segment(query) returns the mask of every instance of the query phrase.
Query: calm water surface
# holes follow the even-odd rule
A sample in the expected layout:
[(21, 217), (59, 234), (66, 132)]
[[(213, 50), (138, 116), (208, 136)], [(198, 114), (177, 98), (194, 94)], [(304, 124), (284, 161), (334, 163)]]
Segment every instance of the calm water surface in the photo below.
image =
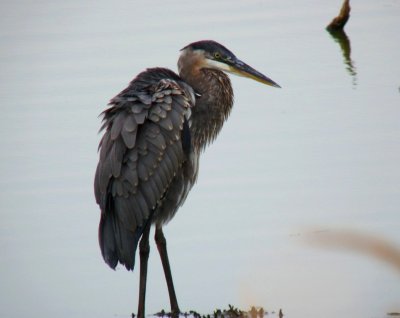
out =
[[(241, 58), (279, 83), (283, 88), (278, 90), (241, 78), (232, 78), (236, 96), (235, 108), (217, 141), (203, 155), (199, 180), (184, 206), (166, 229), (178, 297), (183, 310), (195, 309), (205, 313), (232, 303), (245, 309), (254, 304), (270, 310), (282, 308), (287, 317), (385, 317), (388, 311), (400, 311), (400, 270), (394, 266), (369, 254), (349, 250), (315, 248), (305, 243), (302, 234), (311, 229), (345, 229), (383, 239), (398, 248), (400, 244), (400, 61), (400, 1), (352, 1), (352, 15), (346, 30), (348, 42), (341, 45), (323, 29), (338, 11), (342, 1), (203, 1), (194, 3), (175, 1), (128, 2), (92, 1), (44, 1), (3, 1), (0, 5), (0, 95), (1, 101), (0, 132), (0, 243), (2, 256), (0, 263), (0, 317), (128, 317), (137, 307), (138, 271), (130, 274), (120, 267), (114, 272), (103, 263), (97, 243), (98, 208), (94, 201), (92, 182), (97, 159), (99, 115), (110, 98), (120, 91), (136, 73), (149, 66), (165, 66), (175, 70), (179, 49), (197, 39), (212, 38), (226, 45)], [(169, 306), (168, 296), (158, 255), (152, 245), (148, 285), (147, 312), (152, 313)]]

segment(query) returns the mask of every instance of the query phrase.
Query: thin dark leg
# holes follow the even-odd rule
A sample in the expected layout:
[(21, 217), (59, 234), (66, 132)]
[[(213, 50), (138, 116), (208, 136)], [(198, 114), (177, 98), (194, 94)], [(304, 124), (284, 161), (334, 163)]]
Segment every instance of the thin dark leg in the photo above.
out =
[(149, 240), (149, 235), (151, 226), (149, 224), (144, 230), (140, 243), (139, 247), (140, 259), (140, 272), (139, 295), (138, 312), (137, 314), (138, 318), (144, 318), (145, 312), (145, 302), (146, 286), (147, 276), (148, 260), (150, 251)]
[(162, 263), (164, 271), (165, 276), (167, 283), (171, 308), (171, 312), (175, 315), (173, 316), (178, 316), (180, 312), (174, 287), (173, 282), (169, 261), (167, 252), (166, 241), (161, 227), (156, 227), (155, 235), (155, 239), (160, 256)]

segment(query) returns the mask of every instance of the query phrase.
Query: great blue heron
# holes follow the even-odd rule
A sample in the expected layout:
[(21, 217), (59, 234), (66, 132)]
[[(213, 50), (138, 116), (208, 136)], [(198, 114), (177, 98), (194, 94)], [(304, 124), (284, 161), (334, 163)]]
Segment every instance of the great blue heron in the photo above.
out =
[(104, 260), (114, 270), (118, 263), (133, 271), (137, 246), (139, 243), (140, 265), (138, 316), (144, 317), (147, 268), (149, 253), (149, 236), (151, 225), (155, 224), (155, 240), (161, 259), (167, 283), (172, 313), (176, 314), (180, 312), (174, 288), (162, 226), (170, 220), (184, 202), (198, 175), (199, 157), (203, 149), (216, 138), (231, 111), (233, 104), (233, 93), (230, 81), (224, 71), (247, 77), (271, 86), (280, 87), (276, 83), (240, 60), (225, 47), (212, 40), (193, 42), (182, 49), (178, 63), (179, 76), (172, 71), (164, 68), (151, 68), (141, 73), (131, 81), (128, 87), (110, 101), (110, 107), (103, 112), (103, 124), (101, 130), (106, 129), (99, 146), (100, 156), (94, 183), (96, 200), (101, 210), (101, 218), (99, 228), (99, 243)]

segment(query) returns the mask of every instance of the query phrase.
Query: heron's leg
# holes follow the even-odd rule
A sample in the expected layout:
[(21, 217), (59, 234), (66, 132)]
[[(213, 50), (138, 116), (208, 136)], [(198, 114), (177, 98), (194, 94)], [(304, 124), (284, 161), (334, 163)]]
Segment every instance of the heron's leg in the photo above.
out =
[(148, 260), (150, 251), (149, 240), (149, 235), (151, 226), (150, 224), (145, 227), (140, 243), (139, 247), (140, 259), (140, 272), (139, 295), (138, 312), (137, 314), (138, 318), (143, 318), (145, 314), (145, 302), (146, 286), (147, 276)]
[(162, 263), (167, 284), (168, 288), (169, 296), (170, 300), (171, 310), (174, 315), (175, 316), (179, 315), (180, 311), (178, 304), (173, 282), (167, 251), (166, 240), (161, 227), (156, 227), (155, 235), (155, 239), (160, 256)]

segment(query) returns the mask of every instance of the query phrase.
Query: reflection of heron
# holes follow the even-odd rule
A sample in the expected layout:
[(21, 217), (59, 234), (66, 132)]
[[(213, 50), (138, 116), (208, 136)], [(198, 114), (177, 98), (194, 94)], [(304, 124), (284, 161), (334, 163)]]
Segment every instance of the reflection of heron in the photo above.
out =
[(105, 132), (99, 145), (100, 155), (94, 182), (96, 200), (101, 209), (101, 218), (99, 228), (99, 242), (104, 260), (113, 269), (121, 262), (129, 271), (134, 268), (136, 250), (139, 240), (140, 274), (138, 316), (144, 317), (144, 309), (148, 258), (149, 254), (149, 235), (151, 224), (156, 224), (155, 239), (159, 251), (167, 282), (172, 313), (180, 313), (174, 289), (162, 226), (171, 219), (185, 200), (187, 195), (197, 178), (200, 152), (217, 136), (229, 114), (233, 105), (233, 92), (229, 78), (223, 71), (251, 78), (267, 85), (279, 87), (276, 83), (238, 59), (232, 52), (214, 41), (201, 41), (190, 44), (183, 49), (178, 62), (179, 76), (168, 69), (158, 68), (149, 69), (136, 77), (129, 86), (110, 101), (111, 107), (103, 112), (103, 128)]

